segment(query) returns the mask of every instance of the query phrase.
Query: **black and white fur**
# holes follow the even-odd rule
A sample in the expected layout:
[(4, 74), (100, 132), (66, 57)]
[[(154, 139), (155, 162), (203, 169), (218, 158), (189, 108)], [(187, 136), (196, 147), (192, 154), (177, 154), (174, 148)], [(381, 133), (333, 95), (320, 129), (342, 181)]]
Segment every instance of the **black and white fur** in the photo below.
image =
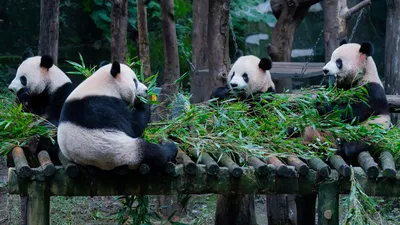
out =
[(227, 80), (227, 85), (224, 87), (219, 87), (212, 93), (211, 98), (225, 99), (233, 97), (236, 97), (243, 100), (255, 94), (263, 93), (267, 92), (271, 92), (275, 93), (275, 86), (273, 82), (269, 71), (272, 67), (272, 62), (270, 59), (264, 58), (261, 59), (253, 55), (242, 56), (239, 54), (228, 75)]
[[(168, 143), (164, 145), (158, 145), (150, 143), (141, 138), (150, 118), (150, 110), (148, 105), (138, 101), (137, 96), (146, 94), (147, 87), (138, 81), (135, 73), (128, 66), (116, 62), (101, 67), (91, 76), (84, 81), (70, 94), (62, 110), (58, 130), (58, 140), (60, 149), (68, 159), (80, 165), (97, 167), (103, 170), (110, 170), (122, 166), (127, 166), (132, 169), (137, 168), (140, 164), (145, 163), (154, 168), (158, 168), (176, 157), (177, 147), (174, 143)], [(135, 108), (133, 112), (128, 106), (133, 104)]]
[[(377, 124), (386, 129), (390, 127), (390, 120), (389, 109), (383, 85), (379, 78), (376, 66), (372, 57), (373, 51), (373, 46), (370, 42), (365, 42), (361, 44), (349, 43), (343, 40), (340, 46), (332, 53), (331, 60), (323, 67), (323, 71), (326, 76), (335, 76), (337, 87), (347, 90), (364, 84), (368, 92), (367, 105), (361, 101), (351, 104), (352, 113), (343, 113), (341, 116), (344, 122), (351, 123), (356, 117), (356, 124), (360, 124), (368, 126), (370, 124)], [(339, 144), (339, 154), (348, 157), (352, 157), (356, 156), (362, 151), (368, 150), (368, 146), (364, 143), (360, 142), (343, 142)], [(335, 102), (337, 103), (320, 105), (317, 107), (319, 114), (330, 113), (336, 105), (341, 109), (346, 109), (348, 102)], [(304, 136), (318, 136), (315, 130), (308, 129), (309, 132), (305, 132)], [(376, 116), (376, 118), (371, 118), (371, 116)]]
[[(16, 75), (8, 87), (10, 91), (16, 93), (18, 102), (22, 103), (24, 111), (38, 115), (47, 120), (54, 125), (58, 126), (61, 110), (64, 103), (68, 96), (72, 91), (74, 87), (71, 81), (65, 73), (60, 70), (57, 66), (53, 64), (53, 60), (51, 56), (47, 55), (39, 56), (33, 56), (33, 52), (27, 51), (22, 56), (23, 61), (17, 70)], [(40, 138), (37, 144), (36, 150), (46, 150), (48, 151), (53, 162), (58, 162), (58, 156), (57, 158), (58, 149), (57, 145), (52, 144), (50, 140), (46, 138)]]

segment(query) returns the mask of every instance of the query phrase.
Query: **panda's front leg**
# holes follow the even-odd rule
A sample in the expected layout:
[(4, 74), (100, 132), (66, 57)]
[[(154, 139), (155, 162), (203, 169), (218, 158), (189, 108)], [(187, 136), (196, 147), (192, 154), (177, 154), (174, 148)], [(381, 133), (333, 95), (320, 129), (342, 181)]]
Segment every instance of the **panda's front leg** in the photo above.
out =
[(357, 141), (359, 142), (343, 142), (338, 145), (338, 147), (337, 154), (342, 156), (346, 161), (355, 161), (360, 153), (364, 151), (368, 151), (369, 149), (369, 145), (361, 141)]
[(150, 105), (141, 101), (142, 100), (137, 99), (134, 105), (134, 108), (132, 114), (133, 118), (132, 125), (134, 130), (137, 137), (142, 137), (144, 131), (150, 121), (151, 116), (151, 112)]

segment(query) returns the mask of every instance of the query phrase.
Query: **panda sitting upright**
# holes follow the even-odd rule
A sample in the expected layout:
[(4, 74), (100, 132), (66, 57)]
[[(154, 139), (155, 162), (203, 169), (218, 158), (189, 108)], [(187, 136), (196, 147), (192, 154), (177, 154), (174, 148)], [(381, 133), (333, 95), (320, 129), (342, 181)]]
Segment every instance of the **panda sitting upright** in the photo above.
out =
[(253, 95), (267, 92), (271, 92), (275, 93), (275, 86), (273, 82), (269, 71), (272, 67), (272, 62), (270, 59), (264, 58), (261, 59), (253, 55), (249, 55), (243, 56), (239, 54), (228, 75), (227, 80), (227, 85), (224, 87), (219, 87), (212, 93), (211, 98), (216, 98), (221, 100), (226, 99), (233, 97), (238, 98), (242, 100), (249, 98)]
[[(367, 104), (360, 100), (350, 105), (352, 113), (344, 113), (340, 116), (344, 122), (351, 123), (355, 118), (355, 124), (360, 124), (364, 125), (375, 124), (381, 125), (385, 129), (389, 128), (390, 122), (389, 108), (382, 83), (379, 78), (375, 62), (371, 56), (373, 53), (373, 46), (370, 42), (365, 42), (361, 44), (349, 43), (344, 39), (340, 45), (332, 54), (331, 59), (323, 68), (323, 73), (327, 76), (336, 76), (336, 86), (345, 90), (349, 90), (350, 88), (364, 85), (368, 93)], [(362, 142), (341, 142), (338, 147), (338, 153), (347, 158), (352, 158), (361, 152), (367, 150), (368, 146)], [(334, 102), (329, 104), (319, 105), (317, 107), (319, 114), (325, 114), (331, 112), (336, 105), (340, 109), (346, 109), (348, 102)], [(322, 132), (310, 128), (306, 128), (303, 134), (303, 140), (309, 141), (316, 137), (323, 137), (327, 135)], [(375, 118), (369, 118), (373, 116)]]
[[(38, 115), (56, 126), (58, 125), (62, 107), (66, 99), (73, 89), (74, 88), (72, 83), (68, 76), (55, 65), (54, 66), (52, 57), (48, 55), (38, 56), (33, 56), (32, 51), (26, 51), (22, 56), (23, 61), (17, 70), (16, 76), (15, 77), (8, 87), (9, 90), (16, 93), (18, 102), (22, 103), (24, 111)], [(41, 138), (38, 141), (36, 149), (40, 151), (44, 149), (48, 151), (53, 162), (57, 164), (59, 163), (57, 154), (58, 152), (58, 147), (52, 144), (48, 138)]]
[[(147, 87), (138, 80), (135, 73), (126, 65), (115, 62), (101, 67), (92, 75), (80, 84), (68, 97), (62, 109), (58, 131), (58, 143), (63, 154), (70, 160), (80, 165), (97, 167), (102, 170), (109, 171), (119, 167), (126, 166), (133, 169), (144, 163), (155, 169), (162, 167), (169, 161), (175, 159), (177, 152), (177, 146), (173, 143), (158, 145), (150, 143), (141, 138), (150, 118), (150, 113), (148, 105), (144, 103), (138, 103), (138, 95), (146, 95)], [(130, 109), (128, 105), (134, 105), (135, 109)]]

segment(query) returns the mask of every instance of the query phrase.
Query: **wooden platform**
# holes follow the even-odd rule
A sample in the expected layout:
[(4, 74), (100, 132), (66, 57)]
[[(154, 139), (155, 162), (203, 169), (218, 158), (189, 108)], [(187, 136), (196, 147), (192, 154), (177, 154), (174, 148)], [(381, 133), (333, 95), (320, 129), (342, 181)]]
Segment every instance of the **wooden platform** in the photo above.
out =
[[(308, 63), (307, 68), (304, 73), (303, 75), (302, 73), (304, 66), (305, 68), (306, 62), (273, 62), (272, 68), (270, 71), (272, 78), (308, 78), (312, 77), (321, 76), (323, 75), (322, 69), (325, 64), (326, 63), (316, 63), (314, 62)], [(210, 70), (206, 69), (201, 70), (197, 71), (200, 74), (208, 74)]]
[(304, 72), (304, 74), (302, 74), (304, 68), (306, 64), (306, 62), (273, 62), (272, 68), (270, 71), (272, 78), (308, 78), (318, 76), (322, 76), (323, 74), (322, 69), (325, 64), (326, 63), (317, 63), (313, 62), (307, 64), (307, 68)]

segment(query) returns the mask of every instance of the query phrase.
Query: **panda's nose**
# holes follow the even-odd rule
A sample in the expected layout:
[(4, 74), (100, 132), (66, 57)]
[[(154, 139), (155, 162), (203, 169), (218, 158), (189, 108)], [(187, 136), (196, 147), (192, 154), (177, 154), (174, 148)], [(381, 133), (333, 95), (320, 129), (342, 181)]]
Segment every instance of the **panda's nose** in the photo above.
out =
[(9, 91), (13, 93), (15, 91), (11, 88), (8, 88)]
[(236, 83), (231, 83), (231, 86), (234, 88), (238, 86), (238, 84)]
[(329, 70), (325, 69), (323, 69), (324, 76), (325, 74), (326, 76), (329, 72)]

